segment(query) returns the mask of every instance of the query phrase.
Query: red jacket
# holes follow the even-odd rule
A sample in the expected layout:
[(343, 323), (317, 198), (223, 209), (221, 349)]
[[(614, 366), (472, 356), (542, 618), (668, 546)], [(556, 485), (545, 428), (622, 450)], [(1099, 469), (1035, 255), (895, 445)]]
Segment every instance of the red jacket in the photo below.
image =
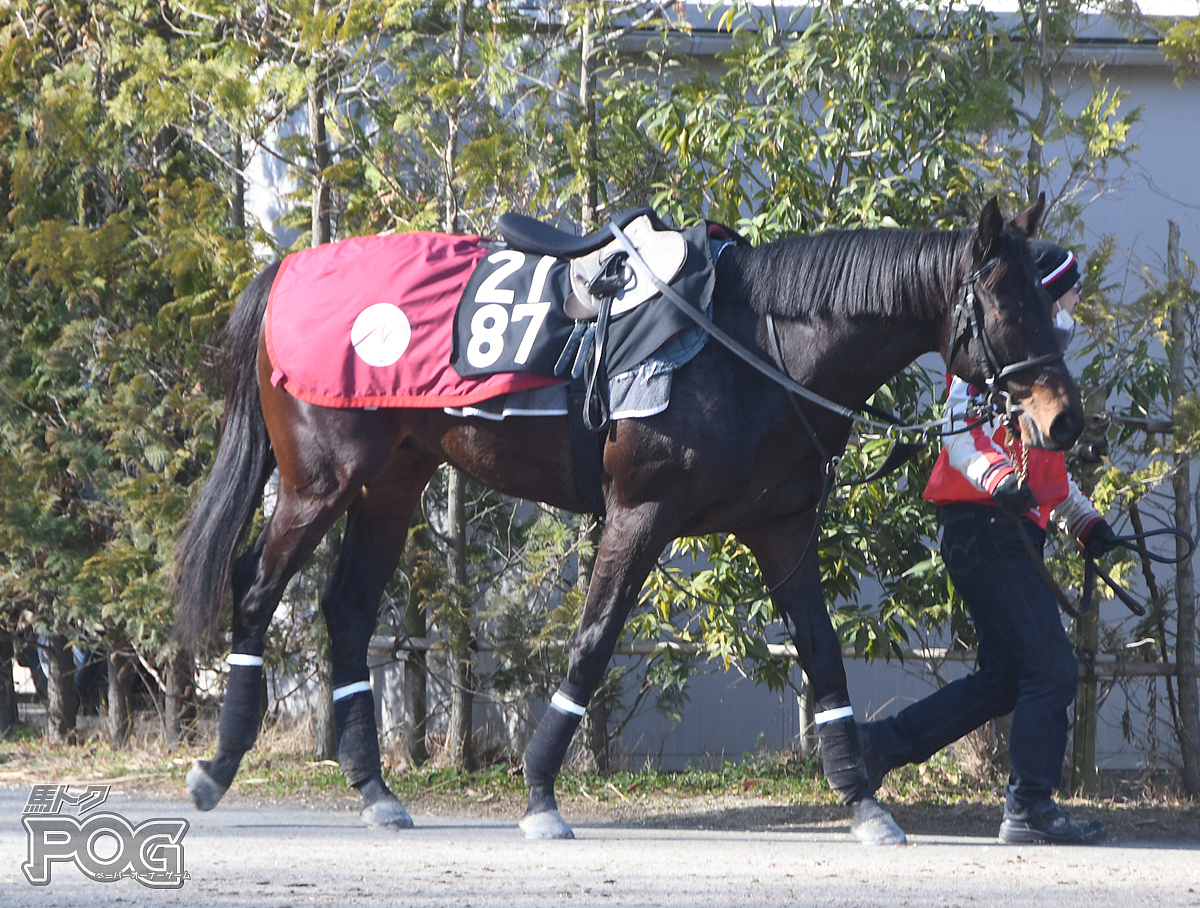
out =
[[(1021, 440), (1015, 439), (1011, 453), (1006, 444), (1006, 431), (993, 421), (946, 439), (923, 496), (939, 506), (958, 503), (978, 503), (996, 506), (992, 494), (1001, 481), (1016, 470), (1011, 458), (1020, 456)], [(1092, 529), (1102, 518), (1067, 473), (1064, 453), (1038, 449), (1029, 449), (1026, 480), (1039, 505), (1026, 515), (1045, 530), (1051, 516), (1064, 523), (1066, 529), (1082, 542), (1086, 541)], [(975, 390), (960, 378), (949, 376), (946, 412), (947, 427), (960, 427), (966, 423), (966, 405)]]

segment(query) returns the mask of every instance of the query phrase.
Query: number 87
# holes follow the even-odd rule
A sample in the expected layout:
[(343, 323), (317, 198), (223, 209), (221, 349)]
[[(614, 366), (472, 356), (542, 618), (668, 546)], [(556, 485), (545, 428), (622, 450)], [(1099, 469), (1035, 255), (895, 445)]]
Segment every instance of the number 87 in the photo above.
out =
[[(502, 304), (490, 303), (480, 307), (473, 315), (471, 322), (471, 337), (466, 350), (466, 361), (473, 367), (483, 369), (491, 366), (499, 360), (504, 351), (504, 333), (510, 324), (508, 310)], [(512, 322), (530, 319), (513, 360), (517, 364), (523, 364), (527, 362), (537, 335), (551, 307), (551, 302), (515, 304), (512, 310)]]

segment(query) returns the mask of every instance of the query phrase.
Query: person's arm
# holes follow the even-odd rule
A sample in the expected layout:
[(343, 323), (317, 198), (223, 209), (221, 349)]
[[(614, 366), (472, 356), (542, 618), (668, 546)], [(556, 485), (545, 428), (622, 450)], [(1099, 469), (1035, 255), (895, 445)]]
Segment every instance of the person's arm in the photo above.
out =
[(1090, 555), (1103, 555), (1116, 546), (1116, 537), (1111, 527), (1090, 501), (1077, 486), (1073, 479), (1068, 476), (1069, 493), (1067, 499), (1053, 509), (1051, 515), (1088, 550)]
[[(1015, 469), (1007, 454), (993, 439), (998, 427), (992, 420), (967, 431), (950, 436), (944, 442), (948, 457), (949, 465), (966, 477), (977, 488), (992, 496), (1005, 478), (1015, 473)], [(968, 423), (967, 408), (971, 393), (970, 384), (955, 376), (949, 386), (945, 414), (947, 428), (959, 428)]]

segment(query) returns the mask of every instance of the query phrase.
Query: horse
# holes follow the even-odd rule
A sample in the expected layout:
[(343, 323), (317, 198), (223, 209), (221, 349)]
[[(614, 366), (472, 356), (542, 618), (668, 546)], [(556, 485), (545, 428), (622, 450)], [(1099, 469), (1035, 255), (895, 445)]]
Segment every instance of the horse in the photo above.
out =
[[(843, 450), (853, 425), (844, 408), (860, 408), (883, 383), (923, 353), (940, 351), (949, 371), (1007, 398), (1026, 445), (1065, 451), (1085, 425), (1079, 395), (1054, 341), (1049, 305), (1026, 246), (1044, 211), (1044, 197), (1007, 222), (993, 197), (971, 227), (949, 230), (868, 229), (833, 231), (726, 249), (717, 262), (711, 319), (720, 330), (809, 390), (842, 406), (830, 408), (800, 398), (712, 340), (674, 374), (669, 407), (658, 415), (612, 421), (603, 442), (603, 494), (607, 517), (580, 623), (569, 643), (569, 668), (523, 755), (529, 805), (518, 826), (531, 838), (573, 838), (555, 800), (555, 784), (571, 738), (606, 669), (627, 617), (663, 548), (680, 535), (732, 533), (751, 550), (812, 687), (823, 768), (831, 787), (851, 810), (851, 832), (865, 844), (902, 844), (905, 834), (872, 795), (864, 765), (837, 636), (823, 597), (814, 541), (834, 455)], [(407, 828), (413, 821), (382, 778), (366, 654), (382, 592), (400, 560), (413, 511), (427, 482), (445, 462), (499, 492), (576, 512), (588, 510), (572, 480), (572, 451), (566, 417), (515, 417), (496, 422), (430, 408), (337, 409), (306, 403), (274, 385), (262, 322), (277, 262), (251, 281), (230, 318), (224, 355), (225, 412), (222, 435), (209, 477), (178, 540), (174, 574), (178, 634), (194, 646), (212, 637), (227, 593), (232, 592), (232, 640), (228, 681), (214, 756), (196, 761), (187, 778), (189, 793), (202, 811), (216, 807), (257, 735), (264, 635), (287, 583), (342, 514), (348, 516), (338, 562), (320, 603), (329, 633), (339, 765), (363, 799), (362, 819), (368, 824)], [(279, 474), (276, 504), (259, 537), (239, 556), (273, 467)]]

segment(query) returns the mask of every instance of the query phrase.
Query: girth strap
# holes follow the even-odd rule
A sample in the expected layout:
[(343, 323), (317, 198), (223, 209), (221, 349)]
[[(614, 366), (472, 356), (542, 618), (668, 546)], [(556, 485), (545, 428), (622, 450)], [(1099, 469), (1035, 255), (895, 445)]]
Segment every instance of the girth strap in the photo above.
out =
[(603, 454), (607, 431), (596, 432), (589, 428), (586, 421), (585, 409), (589, 404), (589, 393), (587, 377), (582, 375), (569, 380), (567, 387), (567, 414), (574, 483), (577, 493), (587, 510), (601, 518), (606, 515), (606, 504), (603, 491)]

